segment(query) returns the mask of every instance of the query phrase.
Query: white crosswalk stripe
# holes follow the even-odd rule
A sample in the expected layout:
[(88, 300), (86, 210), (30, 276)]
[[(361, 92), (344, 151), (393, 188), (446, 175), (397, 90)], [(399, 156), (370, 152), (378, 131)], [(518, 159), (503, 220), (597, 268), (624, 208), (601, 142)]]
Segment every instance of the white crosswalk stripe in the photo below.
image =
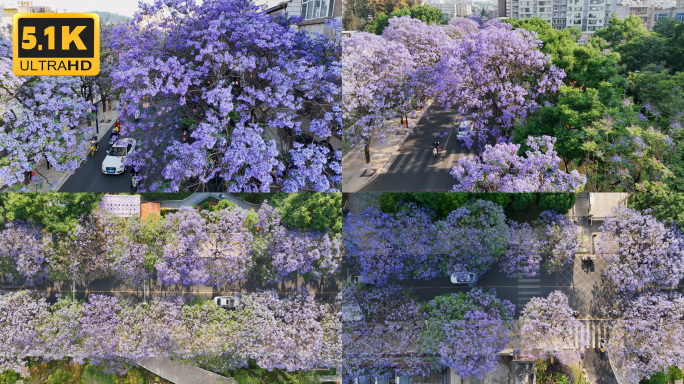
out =
[(534, 297), (538, 297), (541, 295), (540, 288), (540, 278), (519, 278), (518, 281), (518, 303), (522, 306), (526, 305), (529, 300)]
[(421, 150), (410, 153), (401, 153), (393, 156), (387, 164), (385, 168), (385, 172), (391, 174), (396, 173), (443, 172), (449, 173), (454, 165), (457, 163), (458, 159), (464, 156), (464, 154), (459, 154), (454, 150), (442, 152), (435, 159), (430, 150)]
[(578, 335), (576, 331), (574, 344), (577, 348), (579, 339), (586, 340), (588, 343), (588, 348), (592, 349), (596, 349), (600, 348), (600, 342), (602, 339), (607, 343), (610, 336), (610, 322), (603, 320), (580, 320), (584, 325), (584, 334)]

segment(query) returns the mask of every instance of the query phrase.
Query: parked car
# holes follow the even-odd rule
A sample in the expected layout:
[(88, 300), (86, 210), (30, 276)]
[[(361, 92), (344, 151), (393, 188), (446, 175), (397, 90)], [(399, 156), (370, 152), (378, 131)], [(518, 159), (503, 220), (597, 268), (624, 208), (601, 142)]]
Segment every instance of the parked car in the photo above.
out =
[(218, 296), (213, 299), (217, 306), (223, 308), (230, 309), (234, 309), (238, 306), (241, 301), (241, 295), (237, 294), (232, 296)]
[(105, 174), (120, 174), (126, 171), (127, 167), (123, 165), (125, 159), (133, 153), (136, 149), (136, 143), (135, 139), (129, 138), (125, 138), (121, 139), (118, 139), (107, 152), (107, 155), (103, 161), (102, 166), (102, 172)]
[(452, 284), (470, 284), (474, 283), (476, 279), (476, 275), (474, 273), (468, 272), (454, 272), (456, 273), (452, 273), (450, 279)]

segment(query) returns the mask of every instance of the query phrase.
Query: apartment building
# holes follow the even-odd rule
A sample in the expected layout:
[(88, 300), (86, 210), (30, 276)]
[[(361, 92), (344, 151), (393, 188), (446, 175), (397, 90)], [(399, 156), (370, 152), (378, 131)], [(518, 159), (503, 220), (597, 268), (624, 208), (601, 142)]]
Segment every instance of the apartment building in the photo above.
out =
[(472, 13), (472, 2), (468, 1), (447, 1), (444, 0), (440, 1), (428, 1), (425, 3), (432, 7), (439, 9), (442, 13), (442, 20), (449, 20), (455, 17), (461, 16), (462, 17), (469, 17)]
[(328, 31), (325, 20), (331, 18), (342, 19), (342, 4), (343, 0), (288, 0), (279, 2), (271, 0), (258, 0), (254, 2), (258, 5), (267, 5), (267, 13), (277, 13), (286, 12), (291, 16), (300, 16), (304, 19), (298, 25), (299, 29), (319, 33), (327, 33)]
[(14, 14), (21, 13), (49, 13), (58, 12), (59, 9), (41, 5), (34, 5), (34, 2), (31, 0), (19, 0), (16, 2), (7, 4), (6, 2), (3, 10), (2, 8), (2, 24), (4, 25), (12, 23)]
[(680, 21), (684, 21), (684, 6), (680, 7), (675, 7), (660, 9), (653, 9), (653, 17), (650, 24), (654, 25), (658, 22), (664, 19), (675, 19)]

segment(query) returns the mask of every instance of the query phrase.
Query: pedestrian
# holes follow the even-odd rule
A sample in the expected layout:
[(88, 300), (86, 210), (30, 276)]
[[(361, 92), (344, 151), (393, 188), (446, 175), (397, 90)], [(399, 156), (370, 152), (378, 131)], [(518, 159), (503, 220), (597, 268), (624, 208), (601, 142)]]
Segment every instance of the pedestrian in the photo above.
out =
[(112, 108), (112, 104), (111, 99), (108, 99), (108, 109), (110, 112)]

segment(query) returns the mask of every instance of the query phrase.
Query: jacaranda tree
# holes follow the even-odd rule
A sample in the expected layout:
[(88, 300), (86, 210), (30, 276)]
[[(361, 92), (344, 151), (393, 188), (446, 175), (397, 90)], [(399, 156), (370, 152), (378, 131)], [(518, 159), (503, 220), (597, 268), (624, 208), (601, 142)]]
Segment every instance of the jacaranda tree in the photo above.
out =
[(534, 297), (525, 305), (520, 318), (520, 348), (522, 352), (538, 359), (545, 359), (551, 355), (565, 364), (572, 364), (581, 362), (583, 353), (588, 346), (588, 341), (584, 336), (584, 325), (573, 316), (573, 312), (568, 303), (568, 299), (561, 291), (554, 291), (546, 298)]
[(364, 288), (360, 285), (346, 284), (340, 294), (342, 298), (342, 319), (344, 323), (342, 337), (344, 368), (343, 378), (346, 384), (354, 383), (356, 378), (360, 379), (377, 377), (384, 378), (397, 374), (404, 375), (428, 375), (432, 366), (423, 356), (423, 352), (420, 346), (420, 336), (425, 327), (426, 314), (421, 310), (421, 305), (413, 297), (410, 291), (397, 285)]
[(366, 165), (370, 165), (370, 148), (372, 140), (385, 141), (401, 127), (386, 120), (402, 116), (408, 110), (411, 103), (411, 92), (408, 81), (414, 66), (413, 59), (407, 48), (400, 43), (367, 32), (359, 32), (348, 38), (344, 39), (342, 59), (342, 104), (345, 138), (352, 147), (364, 148)]
[[(174, 190), (201, 187), (212, 181), (231, 191), (267, 192), (276, 187), (290, 193), (299, 190), (332, 191), (340, 186), (340, 153), (334, 153), (321, 141), (340, 134), (339, 98), (341, 77), (339, 23), (331, 22), (331, 33), (327, 35), (309, 33), (292, 28), (299, 20), (281, 15), (268, 15), (249, 0), (223, 0), (203, 1), (165, 0), (141, 5), (132, 22), (118, 27), (115, 32), (118, 39), (113, 43), (119, 53), (118, 66), (113, 74), (115, 86), (121, 91), (121, 113), (125, 116), (140, 115), (138, 122), (123, 125), (122, 133), (140, 136), (140, 149), (125, 163), (143, 171), (143, 188), (150, 190)], [(181, 142), (181, 132), (184, 128), (189, 130), (189, 142)], [(267, 135), (276, 135), (283, 140), (266, 139)]]
[(571, 192), (581, 190), (586, 182), (586, 177), (575, 170), (568, 173), (561, 170), (559, 166), (561, 160), (553, 148), (556, 139), (548, 136), (538, 138), (530, 136), (526, 144), (531, 148), (525, 152), (525, 156), (518, 155), (520, 148), (519, 144), (501, 143), (493, 146), (488, 144), (482, 153), (474, 157), (468, 156), (460, 159), (457, 165), (452, 168), (451, 175), (455, 177), (458, 183), (454, 185), (452, 192), (504, 192), (513, 193), (536, 192)]
[(613, 360), (622, 364), (625, 376), (629, 381), (638, 382), (658, 372), (666, 371), (667, 367), (681, 365), (684, 360), (684, 342), (681, 336), (684, 331), (684, 297), (679, 293), (669, 295), (659, 292), (653, 292), (644, 294), (629, 302), (621, 317), (614, 324), (611, 338), (607, 342), (606, 349)]
[(677, 285), (684, 276), (684, 241), (679, 231), (674, 227), (659, 221), (650, 215), (648, 210), (643, 212), (627, 208), (619, 208), (614, 211), (613, 216), (605, 221), (600, 228), (601, 232), (599, 247), (600, 254), (607, 262), (604, 273), (616, 286), (619, 291), (632, 292), (642, 289), (652, 289), (656, 285)]
[(492, 138), (503, 137), (510, 138), (514, 127), (535, 111), (546, 98), (557, 91), (565, 75), (564, 71), (552, 65), (550, 57), (539, 50), (540, 42), (535, 35), (523, 30), (511, 30), (511, 25), (490, 21), (470, 33), (463, 33), (457, 44), (451, 44), (441, 61), (436, 64), (434, 73), (436, 84), (434, 92), (438, 102), (447, 106), (456, 105), (461, 115), (470, 117), (474, 121), (472, 135), (466, 138), (466, 145), (471, 146), (475, 138), (479, 139), (480, 147)]
[(509, 327), (515, 312), (515, 307), (510, 301), (497, 299), (495, 290), (485, 292), (476, 288), (467, 293), (450, 294), (437, 297), (430, 302), (427, 309), (428, 317), (427, 326), (421, 337), (421, 343), (425, 351), (434, 355), (434, 361), (441, 366), (453, 368), (462, 377), (474, 376), (480, 378), (498, 366), (498, 355), (508, 342), (510, 335)]
[[(12, 49), (11, 40), (0, 32), (0, 184), (7, 186), (11, 186), (28, 181), (28, 172), (32, 171), (35, 163), (44, 159), (59, 172), (73, 173), (86, 155), (90, 130), (85, 123), (94, 111), (90, 102), (85, 100), (85, 95), (81, 87), (82, 83), (80, 77), (58, 76), (44, 76), (18, 77), (13, 74), (11, 65)], [(36, 175), (35, 181), (40, 181), (40, 175)]]

